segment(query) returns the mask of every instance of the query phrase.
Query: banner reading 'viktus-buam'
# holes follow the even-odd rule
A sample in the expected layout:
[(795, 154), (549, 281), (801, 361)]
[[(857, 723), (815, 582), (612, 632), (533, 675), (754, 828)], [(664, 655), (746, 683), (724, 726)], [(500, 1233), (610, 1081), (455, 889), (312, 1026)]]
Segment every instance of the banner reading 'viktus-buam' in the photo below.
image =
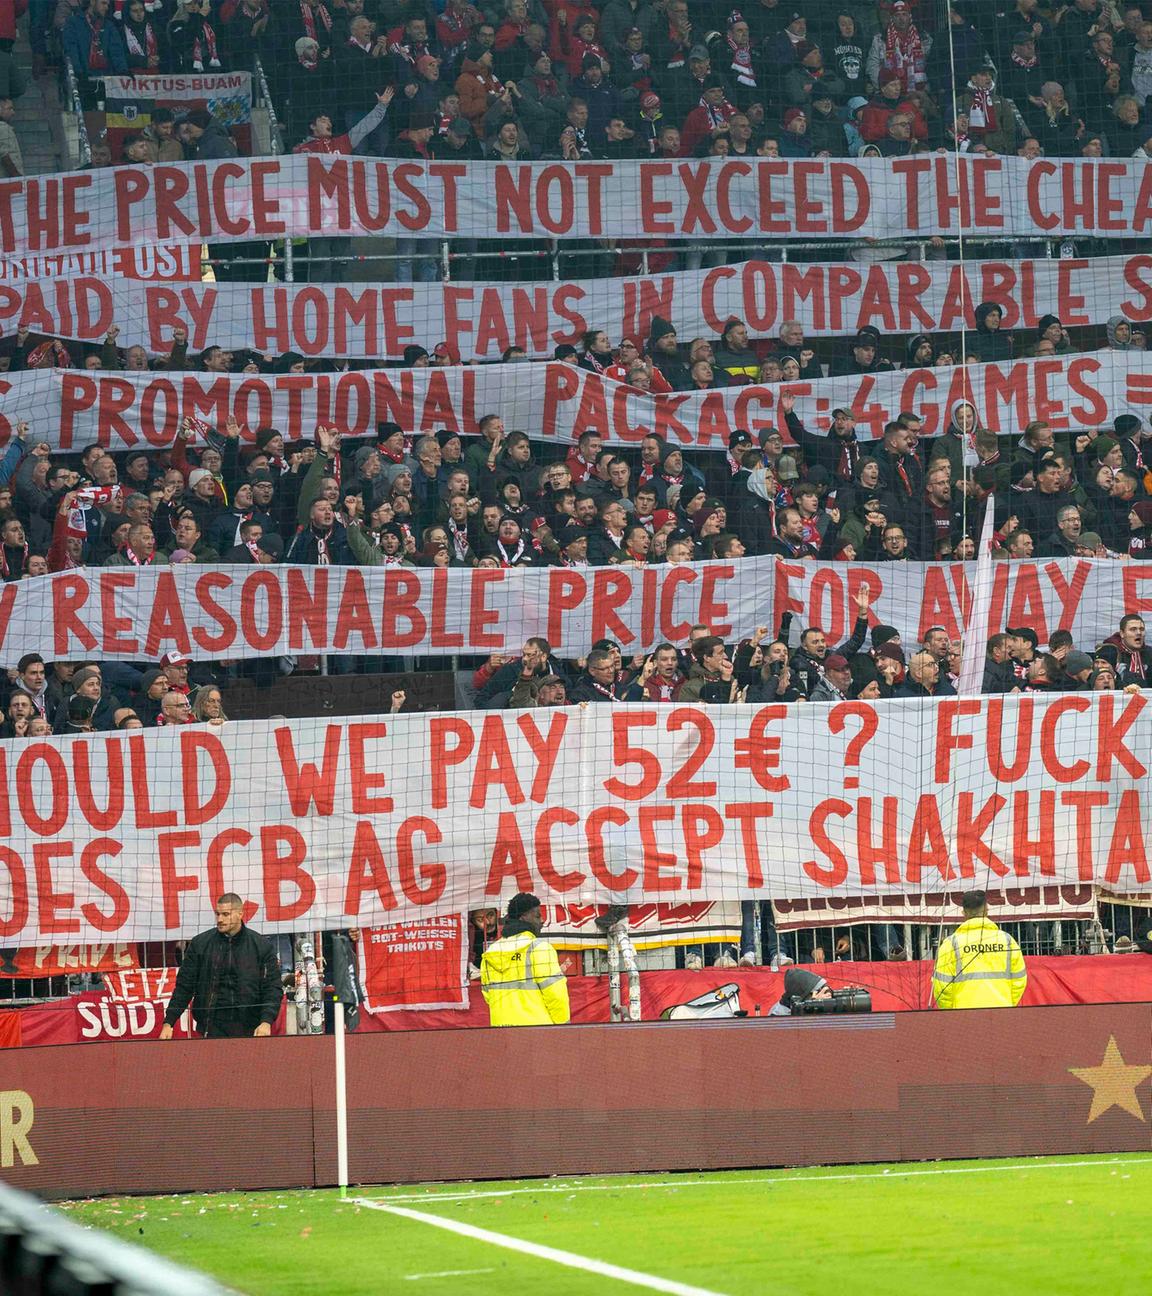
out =
[[(751, 636), (760, 625), (774, 635), (787, 612), (795, 619), (794, 644), (801, 628), (816, 627), (835, 645), (853, 634), (858, 591), (868, 590), (870, 623), (897, 627), (905, 644), (919, 643), (928, 627), (942, 626), (952, 639), (961, 636), (971, 616), (973, 563), (786, 562), (773, 556), (700, 563), (513, 569), (170, 565), (80, 569), (0, 585), (0, 665), (14, 665), (26, 652), (39, 652), (48, 660), (154, 661), (172, 649), (203, 659), (243, 659), (318, 652), (340, 656), (516, 654), (529, 636), (543, 636), (561, 657), (581, 658), (598, 639), (611, 638), (629, 655), (647, 652), (664, 642), (683, 647), (696, 623), (731, 641)], [(1045, 646), (1056, 629), (1070, 631), (1076, 643), (1091, 646), (1110, 636), (1123, 612), (1152, 614), (1152, 564), (1066, 558), (997, 563), (990, 595), (989, 626), (1028, 624)]]
[(28, 420), (35, 438), (65, 452), (95, 441), (112, 451), (170, 446), (187, 417), (223, 428), (231, 415), (250, 441), (260, 427), (277, 427), (288, 439), (311, 438), (318, 425), (335, 427), (349, 437), (375, 434), (378, 423), (391, 420), (410, 433), (443, 429), (474, 435), (484, 414), (499, 414), (508, 430), (523, 430), (532, 440), (570, 442), (582, 431), (595, 430), (609, 445), (637, 446), (651, 432), (685, 449), (725, 451), (731, 431), (785, 427), (776, 407), (782, 389), (796, 396), (796, 413), (811, 431), (827, 430), (836, 407), (855, 412), (858, 438), (872, 441), (901, 411), (915, 411), (923, 420), (925, 437), (942, 432), (958, 399), (971, 399), (988, 431), (1019, 434), (1032, 419), (1044, 419), (1056, 430), (1104, 427), (1121, 413), (1142, 412), (1152, 403), (1152, 352), (1102, 352), (992, 364), (904, 370), (842, 378), (652, 395), (570, 365), (557, 363), (362, 370), (330, 374), (220, 375), (205, 373), (108, 373), (90, 370), (32, 370), (0, 375), (0, 445), (10, 439), (19, 420)]
[(957, 156), (940, 153), (888, 159), (608, 161), (518, 163), (385, 160), (313, 154), (103, 169), (7, 181), (0, 185), (0, 253), (57, 252), (158, 241), (221, 242), (321, 235), (516, 239), (573, 238), (747, 239), (752, 241), (824, 238), (879, 239), (955, 234), (1001, 238), (1076, 237), (1139, 238), (1152, 229), (1152, 175), (1141, 161)]
[(626, 706), (240, 723), (0, 743), (0, 938), (6, 946), (187, 937), (209, 925), (215, 897), (229, 890), (245, 897), (249, 922), (267, 932), (377, 926), (497, 904), (517, 891), (534, 891), (546, 904), (643, 903), (921, 893), (972, 885), (1099, 885), (1123, 892), (1147, 889), (1152, 717), (1146, 697), (1097, 693), (786, 706)]

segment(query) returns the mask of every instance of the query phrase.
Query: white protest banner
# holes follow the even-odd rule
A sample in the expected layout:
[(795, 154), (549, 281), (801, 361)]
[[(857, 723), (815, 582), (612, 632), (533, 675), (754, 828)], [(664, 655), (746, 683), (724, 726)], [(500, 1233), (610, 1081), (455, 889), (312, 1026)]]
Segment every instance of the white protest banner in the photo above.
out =
[[(546, 904), (647, 903), (933, 893), (979, 886), (1098, 885), (1120, 893), (1147, 889), (1152, 717), (1146, 696), (1094, 693), (790, 706), (613, 706), (253, 722), (0, 742), (0, 939), (7, 946), (188, 937), (208, 925), (215, 897), (229, 890), (245, 897), (245, 919), (267, 933), (385, 925), (499, 904), (518, 891), (532, 891)], [(827, 771), (845, 771), (830, 789)]]
[(498, 360), (509, 346), (521, 346), (531, 358), (548, 359), (560, 343), (579, 344), (586, 331), (603, 328), (614, 341), (631, 334), (647, 338), (654, 315), (671, 321), (681, 339), (718, 334), (731, 316), (744, 320), (752, 337), (775, 337), (784, 322), (798, 319), (809, 339), (854, 334), (867, 325), (888, 333), (946, 332), (973, 325), (976, 305), (990, 301), (1002, 307), (1005, 329), (1035, 330), (1041, 318), (1052, 312), (1068, 327), (1102, 323), (1115, 314), (1138, 322), (1152, 313), (1152, 255), (1067, 260), (844, 264), (752, 261), (705, 270), (622, 278), (526, 283), (298, 284), (190, 283), (177, 286), (126, 281), (102, 262), (112, 259), (109, 253), (55, 260), (94, 265), (65, 282), (15, 281), (8, 288), (0, 266), (0, 325), (95, 343), (116, 323), (121, 347), (140, 345), (155, 353), (168, 352), (174, 329), (183, 329), (194, 352), (211, 345), (275, 354), (291, 350), (306, 357), (398, 358), (413, 342), (431, 346), (443, 340), (462, 360)]
[(221, 428), (232, 414), (252, 439), (257, 428), (275, 426), (289, 439), (312, 436), (317, 425), (334, 426), (350, 437), (374, 433), (379, 422), (393, 421), (409, 432), (444, 429), (472, 435), (484, 414), (499, 414), (508, 430), (523, 430), (532, 440), (570, 443), (581, 431), (594, 430), (610, 445), (635, 445), (652, 432), (685, 449), (726, 451), (731, 432), (741, 427), (755, 435), (778, 424), (776, 405), (781, 389), (796, 395), (796, 412), (811, 432), (827, 430), (835, 407), (851, 408), (857, 416), (857, 435), (864, 441), (881, 437), (884, 424), (908, 409), (922, 416), (925, 437), (942, 432), (956, 400), (971, 399), (988, 431), (1017, 434), (1031, 419), (1045, 419), (1055, 431), (1105, 426), (1121, 413), (1140, 412), (1152, 402), (1152, 354), (1103, 352), (993, 364), (910, 370), (802, 382), (650, 395), (570, 365), (557, 363), (362, 370), (327, 374), (219, 375), (207, 373), (111, 373), (95, 370), (27, 370), (0, 376), (0, 445), (10, 438), (18, 421), (28, 419), (34, 436), (65, 452), (95, 441), (110, 450), (169, 447), (187, 416)]
[(317, 154), (111, 168), (9, 180), (0, 185), (0, 254), (83, 251), (148, 242), (268, 240), (314, 235), (513, 239), (620, 238), (683, 240), (748, 239), (750, 243), (796, 239), (916, 238), (959, 233), (1005, 239), (1059, 237), (1141, 238), (1152, 228), (1152, 173), (1140, 161), (963, 156), (934, 153), (891, 159), (609, 161), (521, 163), (388, 160)]
[[(82, 568), (0, 585), (0, 665), (13, 666), (26, 652), (39, 652), (48, 660), (154, 661), (171, 649), (204, 659), (245, 659), (302, 653), (440, 656), (518, 652), (526, 637), (541, 635), (561, 657), (577, 658), (600, 638), (614, 639), (628, 656), (649, 651), (664, 641), (683, 647), (694, 623), (734, 642), (766, 625), (773, 636), (787, 612), (795, 618), (794, 643), (801, 628), (819, 627), (833, 646), (849, 638), (854, 630), (856, 593), (866, 587), (871, 601), (870, 623), (896, 626), (905, 644), (919, 643), (928, 627), (942, 626), (951, 638), (960, 638), (971, 615), (973, 563), (793, 563), (769, 556), (692, 564), (519, 569), (163, 564), (141, 567)], [(1125, 611), (1152, 615), (1152, 564), (1066, 558), (997, 563), (989, 596), (989, 627), (1028, 624), (1045, 646), (1057, 630), (1066, 630), (1089, 649), (1112, 634)]]

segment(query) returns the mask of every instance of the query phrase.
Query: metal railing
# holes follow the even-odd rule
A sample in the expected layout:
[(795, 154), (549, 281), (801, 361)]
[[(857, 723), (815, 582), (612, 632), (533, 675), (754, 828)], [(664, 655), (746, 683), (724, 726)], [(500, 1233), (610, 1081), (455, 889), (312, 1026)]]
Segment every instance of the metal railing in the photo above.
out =
[(78, 79), (72, 61), (66, 57), (64, 63), (64, 76), (68, 108), (75, 120), (77, 132), (78, 154), (77, 169), (89, 168), (92, 163), (92, 152), (80, 92)]
[(270, 135), (270, 151), (273, 156), (285, 154), (286, 150), (283, 133), (269, 88), (262, 62), (258, 54), (254, 55), (253, 77), (257, 95), (255, 102), (262, 103), (268, 116)]

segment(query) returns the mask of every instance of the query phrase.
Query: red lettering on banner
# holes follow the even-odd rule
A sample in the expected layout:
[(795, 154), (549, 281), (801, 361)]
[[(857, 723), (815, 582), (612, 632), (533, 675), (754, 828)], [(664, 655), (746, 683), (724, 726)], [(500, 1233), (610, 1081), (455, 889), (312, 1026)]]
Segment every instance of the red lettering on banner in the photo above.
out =
[(312, 762), (298, 763), (293, 742), (292, 729), (287, 726), (274, 730), (274, 738), (285, 789), (293, 815), (298, 818), (310, 817), (312, 804), (317, 815), (330, 816), (334, 812), (336, 788), (335, 783), (339, 765), (342, 730), (336, 723), (326, 727), (322, 763), (320, 769)]
[(957, 797), (956, 820), (956, 848), (960, 877), (969, 879), (976, 876), (975, 861), (979, 862), (981, 868), (999, 877), (1007, 876), (1009, 870), (1003, 861), (984, 840), (984, 835), (1007, 804), (1006, 798), (997, 793), (988, 798), (976, 814), (974, 793), (962, 790)]
[[(629, 820), (628, 813), (621, 806), (599, 806), (588, 814), (585, 823), (589, 867), (594, 878), (609, 891), (620, 893), (627, 892), (635, 885), (639, 875), (636, 869), (628, 867), (615, 874), (608, 868), (608, 857), (603, 836), (605, 826), (625, 827)], [(617, 859), (623, 856), (623, 852), (612, 852)]]
[(76, 903), (74, 892), (55, 892), (51, 861), (55, 858), (71, 859), (74, 845), (70, 842), (35, 842), (32, 847), (37, 896), (37, 930), (41, 936), (73, 935), (79, 933), (80, 925), (78, 917), (58, 916), (58, 911), (72, 912)]
[(982, 708), (981, 700), (944, 698), (936, 707), (936, 734), (934, 768), (934, 781), (939, 784), (951, 783), (951, 755), (953, 751), (973, 749), (974, 739), (972, 733), (955, 733), (954, 721), (960, 717), (980, 715)]
[(676, 733), (686, 728), (695, 731), (697, 738), (696, 746), (687, 753), (683, 764), (670, 775), (665, 794), (670, 799), (679, 799), (692, 797), (714, 797), (718, 787), (714, 780), (694, 781), (694, 777), (702, 768), (714, 749), (715, 743), (715, 728), (707, 712), (691, 708), (678, 708), (667, 716), (667, 732)]
[(640, 770), (640, 778), (635, 783), (627, 783), (615, 774), (604, 780), (603, 787), (610, 795), (629, 801), (638, 801), (646, 799), (654, 794), (662, 779), (662, 769), (658, 756), (646, 748), (632, 745), (630, 734), (633, 728), (653, 727), (659, 722), (656, 711), (626, 711), (613, 711), (611, 719), (613, 744), (612, 765), (616, 770), (628, 765), (637, 765)]
[[(1012, 721), (1005, 725), (1005, 700), (1001, 696), (988, 701), (986, 738), (989, 770), (997, 782), (1018, 782), (1027, 772), (1031, 757), (1034, 702), (1032, 696), (1022, 696), (1013, 710)], [(1002, 744), (1008, 736), (1014, 737), (1016, 746), (1012, 762), (1007, 764)]]
[[(447, 772), (449, 767), (463, 764), (469, 757), (475, 745), (475, 737), (471, 728), (463, 719), (454, 716), (432, 715), (428, 721), (428, 763), (431, 773), (431, 809), (444, 809), (448, 807)], [(449, 739), (454, 739), (450, 746)]]
[(53, 638), (55, 656), (65, 660), (73, 650), (73, 641), (86, 651), (95, 649), (97, 641), (78, 614), (87, 603), (89, 591), (88, 580), (79, 573), (68, 573), (51, 582)]
[(182, 874), (177, 871), (176, 851), (199, 848), (201, 840), (198, 832), (161, 833), (155, 841), (160, 870), (164, 926), (167, 931), (178, 930), (181, 925), (180, 897), (184, 892), (195, 893), (200, 888), (197, 874)]
[(1126, 789), (1121, 792), (1119, 805), (1116, 810), (1114, 824), (1105, 865), (1104, 884), (1118, 889), (1121, 883), (1127, 881), (1124, 877), (1125, 870), (1131, 870), (1133, 886), (1145, 886), (1152, 880), (1143, 828), (1143, 819), (1146, 813), (1141, 806), (1140, 795), (1136, 789)]
[[(312, 906), (316, 897), (316, 885), (310, 874), (301, 867), (308, 856), (307, 842), (298, 830), (288, 825), (262, 825), (259, 831), (263, 877), (263, 893), (265, 912), (268, 921), (277, 923), (291, 921), (305, 915)], [(282, 898), (284, 884), (296, 887), (297, 897), (286, 904)]]
[[(382, 600), (383, 618), (381, 645), (394, 649), (410, 648), (416, 646), (424, 639), (426, 626), (424, 618), (419, 609), (420, 587), (420, 576), (418, 572), (393, 567), (386, 570), (384, 580), (385, 586)], [(407, 621), (408, 629), (402, 633), (399, 627), (401, 620)]]
[(685, 805), (681, 811), (681, 827), (684, 843), (684, 854), (687, 865), (687, 890), (697, 890), (703, 885), (704, 873), (704, 854), (722, 844), (725, 834), (724, 821), (716, 809), (708, 805)]
[(156, 659), (160, 654), (160, 644), (167, 644), (184, 653), (189, 653), (191, 646), (182, 603), (177, 590), (174, 572), (162, 570), (158, 573), (143, 651), (145, 656)]
[(632, 589), (632, 576), (629, 570), (610, 566), (594, 569), (592, 573), (593, 587), (591, 637), (593, 641), (604, 638), (610, 638), (618, 641), (622, 649), (633, 643), (636, 637), (627, 624), (616, 615), (616, 610), (627, 605), (630, 600)]
[(1043, 764), (1050, 776), (1058, 783), (1070, 783), (1082, 780), (1091, 768), (1089, 760), (1080, 759), (1067, 766), (1060, 761), (1057, 728), (1062, 717), (1067, 713), (1082, 714), (1091, 709), (1091, 701), (1086, 697), (1074, 694), (1060, 697), (1051, 701), (1044, 711), (1040, 731), (1040, 751)]
[(353, 813), (358, 815), (389, 814), (395, 809), (392, 796), (377, 796), (373, 794), (376, 789), (384, 789), (388, 780), (383, 772), (369, 772), (366, 763), (365, 745), (369, 742), (383, 741), (387, 737), (388, 727), (383, 723), (353, 723), (348, 726), (348, 736), (351, 782), (351, 800)]
[(210, 621), (220, 628), (218, 634), (211, 634), (207, 628), (198, 624), (192, 632), (193, 643), (202, 650), (210, 654), (218, 654), (233, 646), (236, 640), (237, 627), (234, 618), (212, 597), (215, 591), (231, 591), (233, 583), (231, 577), (220, 571), (210, 571), (197, 578), (194, 589), (198, 608)]
[(848, 877), (848, 860), (843, 850), (827, 831), (828, 820), (833, 817), (847, 819), (852, 813), (852, 807), (848, 802), (838, 799), (828, 799), (818, 804), (809, 816), (808, 829), (809, 835), (816, 849), (830, 862), (824, 866), (814, 859), (803, 862), (801, 866), (806, 875), (819, 885), (831, 889), (842, 886)]
[[(105, 768), (94, 779), (91, 765), (92, 753), (98, 744), (87, 742), (76, 743), (71, 747), (76, 803), (86, 822), (94, 829), (101, 832), (109, 832), (117, 827), (124, 815), (126, 791), (122, 741), (109, 737), (100, 744), (106, 759)], [(105, 798), (105, 808), (96, 806), (94, 787), (98, 781)]]
[(530, 793), (531, 800), (539, 804), (547, 799), (550, 781), (568, 725), (568, 715), (560, 710), (552, 714), (546, 735), (541, 733), (532, 713), (522, 713), (517, 720), (517, 726), (523, 735), (537, 761), (537, 766)]
[(763, 860), (756, 830), (757, 820), (772, 818), (775, 807), (770, 803), (745, 802), (725, 804), (724, 813), (726, 819), (735, 821), (739, 824), (742, 862), (748, 887), (758, 890), (764, 886)]
[[(227, 805), (232, 785), (230, 764), (220, 739), (212, 732), (194, 728), (180, 730), (181, 775), (183, 806), (183, 822), (190, 826), (198, 826), (215, 818)], [(213, 778), (212, 789), (202, 802), (200, 789), (202, 782), (199, 756), (202, 752), (207, 757)]]
[[(225, 852), (233, 846), (247, 849), (253, 838), (253, 833), (242, 828), (234, 828), (218, 833), (209, 844), (205, 865), (209, 897), (216, 898), (228, 891), (237, 889), (226, 883), (224, 870)], [(258, 910), (258, 905), (253, 901), (245, 901), (243, 909), (244, 922), (250, 922)]]
[(0, 914), (0, 937), (7, 938), (23, 931), (27, 924), (30, 910), (27, 876), (23, 862), (17, 854), (7, 847), (0, 846), (0, 867), (7, 871), (7, 887), (0, 888), (0, 892), (6, 892), (11, 902), (11, 913), (7, 915)]
[(432, 646), (438, 648), (459, 648), (464, 646), (464, 634), (459, 631), (448, 632), (446, 611), (449, 577), (448, 569), (436, 567), (432, 571), (432, 600), (430, 638)]
[(443, 864), (436, 862), (417, 864), (416, 836), (423, 837), (426, 847), (442, 844), (443, 835), (436, 822), (422, 816), (412, 816), (401, 824), (397, 834), (398, 870), (404, 895), (415, 905), (435, 905), (442, 897), (447, 884), (447, 870)]
[(496, 830), (496, 836), (490, 860), (485, 891), (486, 896), (494, 898), (499, 896), (507, 880), (513, 881), (517, 892), (531, 892), (534, 885), (517, 817), (514, 813), (506, 811), (500, 813)]
[(1038, 860), (1040, 877), (1055, 877), (1055, 822), (1056, 792), (1042, 789), (1038, 795), (1039, 827), (1035, 837), (1029, 836), (1032, 802), (1032, 793), (1019, 789), (1013, 794), (1012, 845), (1012, 863), (1017, 877), (1028, 878), (1032, 875), (1031, 860)]
[(873, 798), (864, 795), (858, 799), (855, 810), (857, 859), (861, 882), (866, 886), (876, 886), (876, 865), (883, 866), (883, 882), (889, 886), (898, 885), (901, 879), (898, 849), (899, 844), (898, 801), (896, 797), (886, 796), (880, 799), (879, 841), (874, 839), (872, 818)]
[(581, 886), (584, 880), (584, 873), (578, 870), (561, 873), (556, 870), (553, 863), (552, 830), (554, 825), (561, 825), (571, 828), (579, 825), (580, 817), (574, 811), (561, 807), (551, 807), (543, 812), (537, 822), (534, 834), (534, 847), (536, 863), (541, 879), (550, 890), (561, 892), (569, 891)]
[(676, 226), (672, 218), (672, 203), (662, 197), (668, 191), (666, 182), (673, 172), (672, 163), (641, 163), (639, 167), (640, 189), (639, 212), (645, 235), (669, 235), (676, 233)]
[(381, 909), (388, 912), (397, 908), (397, 900), (388, 875), (388, 871), (381, 846), (371, 823), (363, 820), (357, 822), (349, 861), (348, 878), (344, 900), (344, 915), (354, 919), (359, 917), (362, 898), (367, 891), (374, 893)]
[(362, 572), (355, 568), (349, 568), (343, 578), (332, 643), (334, 649), (343, 650), (356, 638), (366, 652), (376, 649), (379, 645), (372, 616), (372, 610)]
[(644, 804), (638, 808), (638, 824), (643, 864), (643, 885), (645, 892), (661, 894), (680, 891), (684, 885), (681, 876), (667, 876), (664, 870), (678, 870), (679, 858), (677, 852), (661, 849), (657, 835), (658, 825), (662, 823), (673, 823), (677, 815), (676, 807), (671, 806)]
[[(61, 752), (46, 742), (38, 742), (24, 748), (17, 761), (15, 772), (16, 787), (21, 800), (22, 816), (25, 825), (34, 833), (43, 837), (54, 837), (60, 834), (68, 820), (70, 811), (68, 778)], [(44, 771), (50, 784), (50, 807), (47, 814), (42, 814), (34, 798), (33, 789), (37, 780), (37, 767), (42, 763)]]
[(520, 785), (501, 714), (485, 716), (478, 746), (469, 802), (474, 809), (486, 808), (489, 789), (494, 786), (501, 787), (509, 803), (513, 805), (522, 805), (526, 798)]
[(564, 614), (582, 607), (586, 597), (586, 582), (584, 576), (575, 569), (553, 568), (548, 571), (548, 584), (546, 636), (553, 648), (558, 650), (564, 647), (568, 640), (564, 632)]
[(131, 905), (127, 893), (121, 884), (99, 867), (98, 861), (105, 857), (118, 858), (123, 852), (123, 843), (107, 838), (98, 838), (86, 844), (81, 853), (79, 864), (82, 875), (112, 902), (111, 912), (107, 914), (96, 905), (89, 902), (82, 905), (80, 912), (89, 926), (103, 933), (112, 933), (121, 929), (129, 917)]
[(917, 800), (915, 814), (909, 834), (906, 880), (911, 885), (922, 885), (925, 870), (938, 872), (942, 881), (952, 881), (956, 875), (950, 863), (946, 841), (940, 815), (938, 798), (934, 795), (922, 795)]
[(1092, 810), (1107, 806), (1110, 800), (1109, 793), (1077, 790), (1063, 792), (1060, 799), (1062, 804), (1073, 806), (1075, 814), (1075, 838), (1079, 876), (1082, 881), (1092, 882), (1094, 878)]
[(1105, 694), (1101, 698), (1097, 716), (1098, 722), (1096, 781), (1108, 784), (1113, 778), (1113, 762), (1118, 763), (1130, 777), (1138, 779), (1148, 774), (1148, 769), (1124, 743), (1123, 738), (1147, 705), (1143, 695), (1128, 696), (1123, 702), (1123, 709), (1118, 717), (1114, 711), (1121, 701), (1117, 695)]

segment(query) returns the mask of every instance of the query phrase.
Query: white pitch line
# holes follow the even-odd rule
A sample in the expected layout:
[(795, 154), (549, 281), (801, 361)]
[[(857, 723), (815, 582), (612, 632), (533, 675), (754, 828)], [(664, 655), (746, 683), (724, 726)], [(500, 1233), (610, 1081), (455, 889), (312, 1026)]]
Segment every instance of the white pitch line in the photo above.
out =
[(464, 1276), (470, 1276), (490, 1273), (494, 1271), (491, 1267), (451, 1271), (442, 1271), (404, 1275), (405, 1280), (421, 1280), (425, 1279)]
[(679, 1180), (635, 1183), (546, 1185), (508, 1189), (420, 1195), (412, 1193), (357, 1200), (363, 1203), (415, 1202), (425, 1204), (441, 1201), (452, 1202), (522, 1195), (557, 1194), (658, 1189), (678, 1189), (682, 1187), (812, 1183), (860, 1180), (887, 1180), (912, 1177), (1090, 1167), (1108, 1165), (1132, 1165), (1152, 1163), (1152, 1158), (1113, 1158), (1105, 1160), (1062, 1162), (1037, 1162), (998, 1166), (963, 1166), (865, 1173), (814, 1175), (797, 1174), (724, 1180)]
[(377, 1200), (366, 1198), (351, 1198), (355, 1204), (434, 1226), (474, 1240), (485, 1242), (522, 1254), (526, 1254), (586, 1273), (613, 1279), (673, 1296), (722, 1296), (716, 1292), (648, 1274), (573, 1253), (524, 1240), (433, 1214), (385, 1204)]

